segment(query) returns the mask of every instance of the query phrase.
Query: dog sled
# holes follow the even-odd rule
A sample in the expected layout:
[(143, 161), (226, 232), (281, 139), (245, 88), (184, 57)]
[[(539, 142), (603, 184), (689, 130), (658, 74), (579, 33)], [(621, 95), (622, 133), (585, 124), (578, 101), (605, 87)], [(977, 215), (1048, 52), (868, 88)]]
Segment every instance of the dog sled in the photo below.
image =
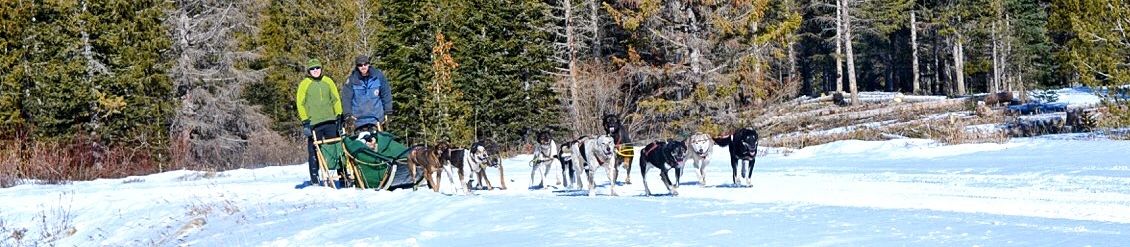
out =
[[(411, 187), (419, 181), (411, 179), (407, 161), (407, 155), (410, 148), (396, 141), (392, 135), (386, 132), (373, 132), (372, 136), (368, 137), (369, 143), (353, 136), (348, 136), (315, 141), (315, 146), (321, 169), (325, 179), (324, 183), (333, 187), (339, 186), (332, 182), (343, 177), (343, 187), (355, 187), (363, 189), (391, 190)], [(370, 147), (371, 142), (374, 146)]]

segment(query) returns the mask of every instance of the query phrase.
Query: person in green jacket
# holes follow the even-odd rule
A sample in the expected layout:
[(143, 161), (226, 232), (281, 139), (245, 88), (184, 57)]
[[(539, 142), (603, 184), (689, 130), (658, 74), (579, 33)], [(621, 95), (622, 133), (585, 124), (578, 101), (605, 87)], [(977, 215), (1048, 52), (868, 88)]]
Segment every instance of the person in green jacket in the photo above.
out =
[(313, 142), (315, 136), (320, 140), (339, 137), (342, 108), (341, 99), (335, 82), (328, 76), (322, 75), (322, 67), (319, 59), (309, 59), (307, 63), (307, 75), (299, 82), (296, 97), (296, 104), (299, 117), (303, 125), (303, 133), (307, 137), (308, 155), (308, 163), (310, 174), (310, 182), (299, 185), (299, 188), (319, 183), (319, 165), (316, 158), (316, 153)]

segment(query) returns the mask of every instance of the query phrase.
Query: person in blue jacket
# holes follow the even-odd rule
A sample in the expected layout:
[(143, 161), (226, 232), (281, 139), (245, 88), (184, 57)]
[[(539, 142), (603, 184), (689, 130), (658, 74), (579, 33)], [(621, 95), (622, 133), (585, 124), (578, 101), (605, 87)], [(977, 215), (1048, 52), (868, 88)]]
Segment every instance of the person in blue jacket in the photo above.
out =
[(368, 56), (362, 54), (355, 59), (355, 67), (342, 89), (343, 115), (354, 121), (354, 131), (360, 132), (365, 131), (380, 131), (380, 125), (386, 121), (386, 116), (393, 114), (391, 91), (388, 80), (380, 69), (372, 68)]

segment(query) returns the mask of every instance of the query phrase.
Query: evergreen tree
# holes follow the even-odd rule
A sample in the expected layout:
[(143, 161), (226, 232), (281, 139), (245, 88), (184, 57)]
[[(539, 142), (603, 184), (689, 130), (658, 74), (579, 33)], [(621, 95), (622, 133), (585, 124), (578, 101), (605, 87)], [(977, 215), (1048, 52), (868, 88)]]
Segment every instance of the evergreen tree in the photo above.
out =
[(556, 95), (549, 89), (550, 79), (543, 71), (550, 71), (554, 68), (551, 62), (552, 52), (549, 33), (536, 28), (548, 23), (548, 17), (543, 15), (547, 6), (539, 1), (521, 1), (514, 3), (503, 1), (473, 1), (458, 23), (450, 29), (456, 42), (453, 53), (460, 66), (454, 80), (463, 92), (466, 103), (472, 107), (471, 123), (476, 124), (476, 138), (489, 138), (499, 143), (515, 144), (531, 131), (556, 126), (561, 109), (556, 102)]
[(1123, 85), (1130, 81), (1130, 33), (1126, 27), (1130, 26), (1130, 5), (1123, 1), (1056, 0), (1051, 3), (1051, 16), (1049, 20), (1049, 26), (1055, 38), (1061, 46), (1056, 52), (1056, 58), (1063, 66), (1056, 70), (1070, 82), (1080, 82), (1092, 86)]
[(30, 48), (25, 55), (25, 88), (27, 93), (22, 100), (22, 105), (39, 136), (69, 136), (81, 131), (107, 141), (124, 141), (149, 143), (156, 147), (163, 147), (174, 102), (170, 99), (171, 83), (165, 72), (171, 64), (162, 54), (171, 44), (167, 31), (161, 21), (169, 6), (163, 1), (121, 1), (72, 2), (52, 2), (35, 6), (33, 20), (26, 29), (30, 36), (24, 46)]
[(417, 143), (424, 139), (420, 126), (423, 115), (420, 106), (424, 105), (424, 101), (427, 94), (426, 86), (433, 76), (431, 53), (435, 41), (434, 37), (435, 31), (428, 14), (424, 12), (427, 1), (380, 1), (375, 17), (379, 26), (376, 36), (378, 41), (374, 53), (374, 66), (383, 70), (389, 80), (392, 88), (395, 114), (389, 117), (389, 123), (386, 127), (398, 136), (403, 137), (406, 143)]
[(25, 1), (2, 1), (0, 5), (0, 21), (0, 58), (0, 138), (8, 138), (16, 132), (23, 128), (25, 122), (24, 115), (25, 107), (23, 107), (25, 89), (24, 84), (28, 82), (27, 77), (30, 72), (29, 64), (25, 62), (28, 49), (24, 40), (27, 36), (27, 24), (31, 22), (34, 12), (33, 5)]

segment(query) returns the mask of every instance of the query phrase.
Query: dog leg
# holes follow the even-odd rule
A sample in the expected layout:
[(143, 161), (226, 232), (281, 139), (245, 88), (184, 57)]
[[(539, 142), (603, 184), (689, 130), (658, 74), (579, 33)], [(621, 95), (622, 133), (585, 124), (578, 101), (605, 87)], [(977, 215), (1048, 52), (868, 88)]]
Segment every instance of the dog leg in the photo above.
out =
[[(626, 168), (625, 179), (625, 184), (631, 184), (630, 179), (631, 165), (631, 161), (633, 157), (634, 156), (625, 156), (622, 158), (622, 162), (619, 162)], [(618, 176), (618, 171), (617, 174)]]
[(416, 163), (414, 153), (415, 151), (412, 151), (413, 153), (410, 153), (408, 159), (409, 174), (411, 179), (412, 180), (410, 180), (413, 184), (412, 188), (415, 192), (418, 188), (417, 178), (417, 174)]
[(646, 181), (646, 173), (648, 169), (648, 162), (644, 161), (644, 157), (641, 157), (639, 165), (640, 167), (641, 179), (645, 188), (645, 195), (650, 196), (651, 196), (651, 194), (650, 190)]
[[(531, 165), (530, 181), (529, 179), (529, 181), (530, 187), (534, 187), (533, 184), (538, 184), (539, 188), (543, 187), (542, 183), (535, 183), (536, 179), (535, 180), (535, 175), (538, 174), (540, 169), (541, 169), (540, 164), (535, 163)], [(543, 183), (544, 181), (544, 176), (542, 181)]]
[(498, 169), (500, 176), (500, 183), (501, 185), (500, 190), (505, 190), (507, 189), (505, 176), (504, 173), (504, 168), (500, 161), (497, 169)]
[(696, 172), (698, 175), (700, 181), (700, 186), (705, 186), (705, 167), (707, 163), (706, 160), (694, 160), (695, 164)]
[(696, 159), (694, 160), (695, 164), (695, 172), (698, 176), (698, 186), (706, 186), (706, 160)]
[(425, 166), (424, 169), (424, 175), (426, 179), (427, 177), (427, 185), (432, 187), (432, 191), (436, 193), (440, 193), (440, 183), (435, 183), (437, 182), (436, 178), (437, 174), (435, 174), (435, 170), (436, 169), (431, 166)]
[(455, 179), (454, 172), (451, 170), (455, 168), (447, 165), (443, 165), (443, 172), (447, 174), (449, 178), (448, 178), (450, 183), (454, 184), (455, 188), (455, 193), (457, 193), (463, 191), (463, 189), (461, 185), (455, 181)]
[(549, 178), (550, 170), (552, 170), (552, 161), (548, 161), (543, 165), (543, 169), (541, 173), (540, 185), (544, 188), (550, 184), (546, 183), (546, 182)]
[(479, 178), (481, 178), (481, 181), (485, 183), (487, 187), (486, 186), (487, 190), (493, 190), (494, 188), (487, 175), (486, 172), (485, 168), (480, 168), (479, 174)]
[[(432, 169), (434, 174), (435, 172), (435, 192), (440, 192), (440, 188), (443, 184), (443, 165), (441, 165), (437, 167), (433, 166)], [(440, 164), (440, 161), (436, 161), (435, 164)], [(446, 179), (451, 179), (450, 177)]]
[(552, 169), (548, 169), (547, 172), (553, 172), (553, 168), (556, 168), (562, 171), (556, 172), (554, 172), (554, 178), (556, 179), (555, 184), (555, 185), (559, 187), (563, 185), (564, 181), (564, 168), (562, 163), (556, 159), (554, 159), (550, 161), (550, 168)]
[(595, 168), (591, 169), (585, 169), (587, 180), (588, 195), (591, 197), (591, 196), (595, 196), (595, 183), (594, 176)]
[(680, 186), (681, 182), (681, 177), (683, 172), (683, 168), (679, 167), (676, 167), (675, 169), (676, 175), (674, 186), (676, 188), (678, 188)]
[[(573, 176), (573, 184), (576, 189), (585, 189), (583, 182), (582, 183), (583, 178), (582, 178), (584, 170), (584, 166), (583, 161), (579, 155), (574, 157), (572, 161), (573, 165), (573, 171), (569, 174)], [(580, 154), (578, 150), (575, 154)], [(576, 148), (573, 150), (577, 150)]]
[(668, 175), (669, 175), (669, 170), (671, 169), (666, 169), (660, 168), (660, 176), (662, 181), (673, 196), (678, 195), (677, 191), (675, 189), (676, 187), (672, 184), (671, 180)]
[(615, 175), (618, 174), (618, 164), (607, 164), (603, 166), (605, 168), (608, 175), (608, 179), (610, 180), (610, 194), (613, 196), (617, 196), (619, 195), (615, 192), (616, 184)]
[(749, 161), (745, 161), (748, 168), (748, 170), (744, 175), (745, 181), (748, 186), (752, 187), (751, 176), (752, 178), (752, 171), (754, 167), (754, 160), (747, 160)]
[(465, 194), (470, 195), (472, 194), (469, 182), (467, 179), (466, 175), (470, 175), (469, 174), (465, 174), (465, 169), (467, 169), (463, 166), (458, 166), (456, 167), (457, 171), (458, 175), (459, 175), (460, 183)]
[(733, 184), (736, 185), (740, 185), (738, 169), (740, 168), (740, 160), (735, 156), (731, 155), (731, 162), (732, 172)]

